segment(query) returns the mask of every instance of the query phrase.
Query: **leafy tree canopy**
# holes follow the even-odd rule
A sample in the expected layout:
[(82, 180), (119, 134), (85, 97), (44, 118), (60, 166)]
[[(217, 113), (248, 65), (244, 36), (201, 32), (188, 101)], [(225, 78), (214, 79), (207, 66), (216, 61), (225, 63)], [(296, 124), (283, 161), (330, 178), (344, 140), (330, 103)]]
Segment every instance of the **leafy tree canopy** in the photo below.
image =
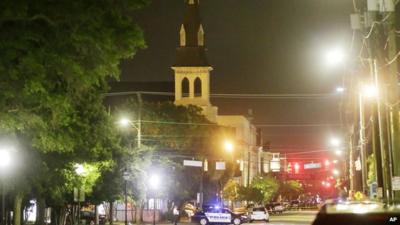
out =
[(107, 80), (111, 78), (118, 79), (120, 61), (133, 56), (138, 49), (145, 47), (142, 32), (132, 19), (133, 12), (146, 4), (145, 0), (100, 1), (90, 0), (71, 1), (27, 0), (16, 1), (5, 0), (0, 2), (0, 77), (0, 134), (5, 135), (15, 135), (30, 157), (26, 175), (29, 179), (20, 178), (25, 184), (29, 184), (36, 196), (46, 193), (47, 201), (56, 204), (63, 204), (69, 191), (69, 186), (75, 182), (72, 176), (74, 163), (84, 163), (96, 167), (96, 176), (91, 176), (90, 184), (94, 183), (99, 174), (110, 169), (101, 165), (111, 164), (116, 152), (122, 151), (111, 119), (107, 114), (102, 102), (102, 94), (108, 89)]

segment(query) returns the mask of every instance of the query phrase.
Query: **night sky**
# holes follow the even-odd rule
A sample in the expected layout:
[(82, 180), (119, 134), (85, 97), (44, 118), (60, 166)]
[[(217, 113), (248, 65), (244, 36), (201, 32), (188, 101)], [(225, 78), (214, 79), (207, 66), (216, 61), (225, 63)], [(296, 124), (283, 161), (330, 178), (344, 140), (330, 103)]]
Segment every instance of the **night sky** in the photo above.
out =
[[(208, 58), (214, 69), (211, 74), (212, 93), (229, 93), (286, 94), (307, 93), (312, 94), (333, 93), (345, 73), (343, 67), (327, 67), (323, 58), (326, 50), (333, 47), (340, 46), (345, 49), (349, 48), (351, 40), (351, 32), (349, 16), (352, 12), (352, 2), (348, 0), (201, 0), (200, 5), (208, 53)], [(134, 59), (122, 63), (122, 81), (173, 81), (173, 73), (170, 67), (175, 61), (175, 49), (178, 45), (179, 28), (183, 18), (184, 0), (154, 0), (148, 7), (135, 14), (138, 24), (143, 28), (148, 48), (138, 52)], [(212, 99), (213, 104), (219, 107), (220, 114), (247, 114), (247, 109), (253, 109), (255, 117), (254, 124), (308, 124), (312, 123), (339, 124), (338, 102), (339, 97), (332, 98), (300, 100), (265, 99), (259, 100)], [(288, 151), (300, 151), (326, 148), (329, 136), (339, 134), (338, 126), (325, 126), (321, 127), (275, 127), (263, 128), (264, 140), (269, 140), (273, 150)]]

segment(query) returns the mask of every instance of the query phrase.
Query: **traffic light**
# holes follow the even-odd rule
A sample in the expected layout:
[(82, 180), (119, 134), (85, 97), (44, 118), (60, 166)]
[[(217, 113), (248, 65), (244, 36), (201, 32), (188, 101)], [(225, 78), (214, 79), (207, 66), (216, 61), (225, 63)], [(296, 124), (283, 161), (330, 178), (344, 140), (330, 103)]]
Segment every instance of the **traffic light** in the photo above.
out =
[(294, 168), (295, 174), (298, 174), (300, 170), (300, 166), (299, 163), (296, 162), (294, 165)]

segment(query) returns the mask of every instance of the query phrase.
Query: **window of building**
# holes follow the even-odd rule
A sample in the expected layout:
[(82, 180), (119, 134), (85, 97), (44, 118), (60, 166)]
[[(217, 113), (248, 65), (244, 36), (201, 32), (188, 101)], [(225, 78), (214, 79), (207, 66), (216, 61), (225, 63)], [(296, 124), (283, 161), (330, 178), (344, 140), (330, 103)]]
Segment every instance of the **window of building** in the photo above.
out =
[(196, 97), (201, 97), (202, 95), (201, 79), (198, 76), (195, 80), (194, 85), (194, 92)]
[(188, 78), (185, 77), (182, 81), (182, 97), (188, 97), (189, 95), (189, 82)]

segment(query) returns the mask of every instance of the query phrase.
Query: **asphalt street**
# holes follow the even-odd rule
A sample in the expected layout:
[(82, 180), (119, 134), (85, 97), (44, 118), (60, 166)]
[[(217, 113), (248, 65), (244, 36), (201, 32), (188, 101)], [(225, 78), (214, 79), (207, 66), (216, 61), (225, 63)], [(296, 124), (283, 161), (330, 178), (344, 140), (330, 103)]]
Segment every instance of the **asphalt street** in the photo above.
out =
[(260, 222), (247, 223), (244, 225), (310, 225), (314, 219), (316, 215), (317, 211), (290, 211), (292, 212), (287, 211), (282, 214), (272, 215), (270, 217), (270, 223)]

